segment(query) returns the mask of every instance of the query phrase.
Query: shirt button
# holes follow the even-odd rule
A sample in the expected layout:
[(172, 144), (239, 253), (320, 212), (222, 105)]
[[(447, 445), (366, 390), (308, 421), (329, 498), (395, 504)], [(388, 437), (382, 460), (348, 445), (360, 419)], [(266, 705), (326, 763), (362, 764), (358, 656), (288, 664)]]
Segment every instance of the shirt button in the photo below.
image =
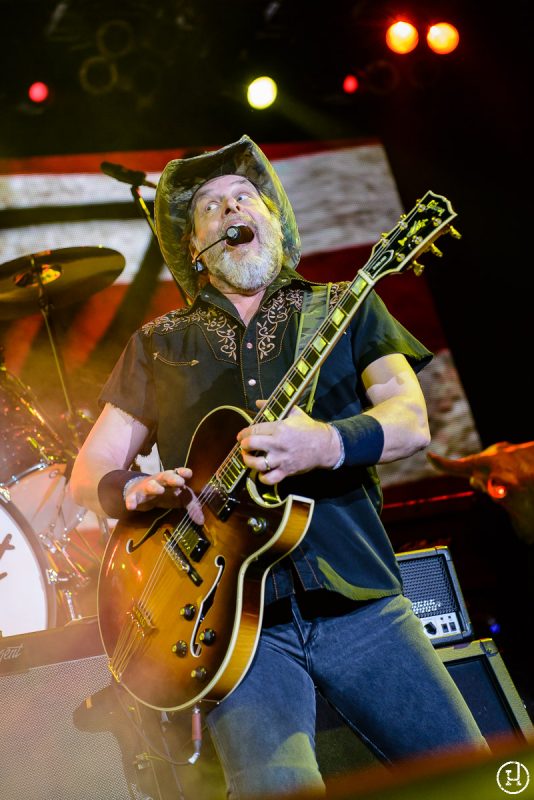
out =
[(246, 344), (246, 348), (250, 350), (251, 348), (252, 350), (253, 346), (252, 342), (247, 342)]
[(256, 384), (256, 380), (252, 378), (248, 380), (248, 385), (253, 386), (257, 385)]

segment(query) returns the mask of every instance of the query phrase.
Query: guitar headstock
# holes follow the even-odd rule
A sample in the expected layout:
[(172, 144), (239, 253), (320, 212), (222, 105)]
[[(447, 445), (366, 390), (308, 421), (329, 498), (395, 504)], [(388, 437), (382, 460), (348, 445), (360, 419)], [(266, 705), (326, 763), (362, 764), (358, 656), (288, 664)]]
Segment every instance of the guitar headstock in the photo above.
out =
[(460, 238), (460, 234), (452, 227), (451, 222), (457, 215), (448, 199), (431, 191), (427, 191), (423, 198), (419, 199), (408, 214), (403, 215), (395, 227), (387, 233), (382, 234), (381, 239), (374, 245), (370, 259), (362, 270), (374, 281), (388, 274), (399, 273), (412, 267), (416, 275), (420, 275), (425, 267), (415, 260), (420, 255), (427, 250), (438, 256), (443, 255), (434, 244), (435, 240), (448, 232), (455, 238)]

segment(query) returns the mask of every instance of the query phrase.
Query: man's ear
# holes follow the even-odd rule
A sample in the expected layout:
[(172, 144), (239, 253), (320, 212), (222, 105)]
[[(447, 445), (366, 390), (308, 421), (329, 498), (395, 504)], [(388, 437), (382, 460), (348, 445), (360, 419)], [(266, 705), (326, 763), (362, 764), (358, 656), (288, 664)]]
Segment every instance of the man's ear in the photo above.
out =
[(193, 233), (190, 234), (189, 241), (189, 250), (191, 258), (193, 264), (195, 264), (199, 251), (198, 247), (197, 247), (195, 242)]
[(189, 250), (191, 258), (192, 267), (196, 272), (200, 273), (204, 271), (204, 266), (201, 262), (197, 260), (198, 254), (200, 252), (194, 241), (193, 233), (191, 235), (189, 241)]

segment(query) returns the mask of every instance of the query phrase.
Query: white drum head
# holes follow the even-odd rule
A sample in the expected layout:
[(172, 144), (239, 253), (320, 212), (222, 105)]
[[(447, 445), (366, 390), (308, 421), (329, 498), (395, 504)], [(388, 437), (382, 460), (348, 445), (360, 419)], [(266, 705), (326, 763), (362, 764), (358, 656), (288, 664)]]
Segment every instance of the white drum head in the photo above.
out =
[(10, 503), (0, 499), (0, 630), (3, 636), (7, 636), (41, 630), (55, 626), (56, 602), (55, 593), (48, 582), (46, 572), (47, 566), (46, 557), (33, 532), (18, 510)]
[(66, 477), (66, 464), (52, 464), (50, 465), (36, 465), (24, 475), (9, 485), (8, 489), (11, 501), (24, 516), (37, 535), (59, 539), (63, 538), (79, 524), (87, 511), (74, 503)]

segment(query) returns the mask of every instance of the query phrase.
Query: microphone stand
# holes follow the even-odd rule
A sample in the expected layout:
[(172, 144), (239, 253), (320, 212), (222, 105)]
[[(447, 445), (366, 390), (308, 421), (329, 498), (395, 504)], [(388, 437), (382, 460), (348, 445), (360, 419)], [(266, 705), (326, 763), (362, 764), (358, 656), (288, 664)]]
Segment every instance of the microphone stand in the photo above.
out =
[[(130, 190), (135, 204), (145, 218), (156, 240), (159, 243), (156, 230), (155, 225), (149, 210), (142, 196), (138, 185), (130, 185)], [(190, 306), (192, 301), (184, 291), (178, 282), (176, 281), (177, 286), (185, 305)]]

